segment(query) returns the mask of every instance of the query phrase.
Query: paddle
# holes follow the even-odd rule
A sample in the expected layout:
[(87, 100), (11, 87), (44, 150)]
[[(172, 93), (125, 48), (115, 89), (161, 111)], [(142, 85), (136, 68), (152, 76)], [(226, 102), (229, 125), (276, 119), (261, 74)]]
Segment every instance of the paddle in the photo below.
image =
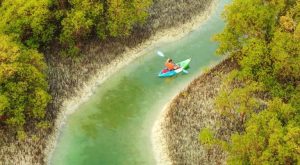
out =
[(162, 52), (158, 50), (157, 52), (157, 56), (158, 55), (162, 57), (166, 57), (165, 56)]
[[(158, 50), (157, 53), (157, 55), (161, 57), (165, 57), (164, 53)], [(188, 74), (189, 72), (187, 70), (183, 69), (183, 71), (182, 69), (183, 73)]]

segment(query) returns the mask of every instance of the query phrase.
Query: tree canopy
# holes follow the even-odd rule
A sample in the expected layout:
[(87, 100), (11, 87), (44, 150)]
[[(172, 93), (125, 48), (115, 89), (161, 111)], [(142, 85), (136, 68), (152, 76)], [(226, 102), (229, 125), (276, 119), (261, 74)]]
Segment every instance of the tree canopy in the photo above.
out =
[(77, 53), (80, 48), (80, 42), (85, 39), (89, 38), (89, 36), (94, 35), (100, 39), (104, 39), (107, 37), (117, 37), (128, 36), (132, 30), (135, 25), (141, 24), (145, 22), (148, 15), (148, 11), (147, 10), (151, 4), (152, 0), (134, 0), (130, 1), (120, 0), (107, 0), (103, 1), (95, 0), (69, 0), (68, 3), (63, 4), (68, 4), (69, 8), (63, 8), (57, 11), (59, 13), (63, 13), (61, 23), (62, 27), (60, 37), (60, 41), (65, 45), (70, 48), (71, 52), (67, 54)]
[(27, 121), (25, 120), (29, 118), (36, 119), (42, 119), (45, 114), (45, 108), (50, 98), (49, 94), (47, 94), (47, 84), (45, 75), (43, 74), (46, 67), (45, 63), (43, 61), (43, 55), (39, 53), (35, 50), (26, 48), (21, 46), (10, 37), (2, 34), (0, 37), (0, 98), (0, 114), (2, 117), (2, 122), (17, 128), (21, 128)]
[(26, 45), (30, 47), (37, 48), (41, 45), (44, 44), (53, 38), (54, 29), (55, 29), (54, 25), (50, 23), (52, 15), (49, 9), (51, 5), (51, 1), (47, 0), (38, 0), (40, 1), (32, 0), (3, 0), (0, 9), (0, 13), (1, 17), (0, 22), (0, 32), (6, 34), (16, 37)]
[(48, 42), (59, 40), (62, 45), (66, 48), (68, 48), (72, 51), (66, 52), (68, 56), (79, 52), (81, 47), (79, 46), (81, 42), (93, 36), (98, 36), (98, 38), (103, 39), (107, 37), (119, 37), (129, 35), (133, 27), (137, 25), (145, 22), (148, 15), (148, 9), (153, 2), (150, 0), (133, 0), (131, 1), (119, 0), (41, 0), (37, 1), (33, 0), (3, 0), (0, 7), (0, 13), (3, 17), (0, 21), (0, 32), (6, 34), (16, 37), (24, 44), (32, 48), (38, 48), (41, 46), (47, 46)]
[[(223, 15), (226, 21), (226, 26), (223, 32), (213, 37), (220, 44), (217, 53), (220, 54), (226, 54), (238, 62), (239, 68), (231, 72), (227, 79), (223, 83), (221, 91), (216, 101), (216, 109), (226, 117), (230, 117), (236, 125), (234, 132), (224, 148), (229, 153), (228, 158), (228, 164), (296, 164), (300, 162), (300, 108), (299, 104), (300, 92), (300, 39), (299, 34), (300, 22), (300, 0), (234, 0), (231, 5), (227, 6)], [(208, 139), (201, 141), (206, 144)], [(207, 131), (200, 133), (201, 134), (207, 134)], [(215, 140), (219, 145), (219, 140)]]
[[(80, 54), (82, 48), (83, 42), (92, 38), (96, 38), (103, 40), (109, 37), (125, 37), (129, 35), (134, 27), (142, 24), (146, 21), (148, 14), (148, 9), (153, 1), (149, 0), (47, 0), (0, 0), (0, 13), (1, 17), (0, 22), (0, 123), (16, 130), (22, 131), (24, 126), (28, 123), (35, 123), (42, 122), (45, 115), (45, 109), (51, 97), (48, 93), (48, 84), (46, 80), (46, 71), (47, 67), (42, 53), (45, 49), (54, 45), (62, 51), (60, 53), (68, 57), (73, 57)], [(20, 137), (24, 135), (21, 131)]]

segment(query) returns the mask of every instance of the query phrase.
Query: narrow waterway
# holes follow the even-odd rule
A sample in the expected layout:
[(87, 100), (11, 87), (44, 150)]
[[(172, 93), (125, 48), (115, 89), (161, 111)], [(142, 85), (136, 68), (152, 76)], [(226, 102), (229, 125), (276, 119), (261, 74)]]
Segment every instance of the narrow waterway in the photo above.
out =
[[(74, 113), (68, 116), (66, 123), (61, 130), (57, 144), (52, 156), (50, 164), (57, 165), (74, 165), (78, 164), (99, 165), (126, 165), (137, 164), (150, 165), (155, 164), (154, 152), (151, 143), (151, 130), (157, 116), (165, 104), (171, 100), (173, 96), (181, 90), (204, 69), (214, 63), (218, 62), (221, 58), (214, 55), (217, 45), (211, 41), (211, 37), (216, 33), (221, 31), (224, 26), (220, 16), (224, 6), (230, 0), (221, 0), (218, 4), (212, 15), (197, 29), (178, 41), (162, 43), (134, 61), (112, 76), (98, 87), (88, 101), (78, 107)], [(180, 61), (191, 57), (192, 61), (190, 65), (189, 74), (181, 74), (175, 77), (164, 79), (158, 78), (157, 75), (163, 66), (165, 59), (156, 55), (157, 50), (163, 51), (167, 57), (171, 57), (176, 61)]]

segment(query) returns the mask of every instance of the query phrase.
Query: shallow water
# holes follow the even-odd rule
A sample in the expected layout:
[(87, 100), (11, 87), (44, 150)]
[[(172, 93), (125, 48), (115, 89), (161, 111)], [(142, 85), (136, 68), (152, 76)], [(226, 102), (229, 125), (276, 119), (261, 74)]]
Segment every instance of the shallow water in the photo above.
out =
[[(88, 101), (78, 107), (76, 111), (69, 116), (61, 131), (56, 147), (52, 156), (50, 164), (59, 165), (95, 164), (100, 165), (107, 165), (151, 164), (155, 164), (155, 160), (151, 143), (151, 130), (155, 120), (165, 104), (171, 100), (173, 96), (181, 90), (205, 68), (212, 64), (216, 63), (222, 58), (214, 55), (217, 44), (211, 41), (212, 35), (223, 30), (224, 24), (220, 18), (220, 14), (228, 0), (221, 0), (218, 4), (216, 9), (208, 20), (201, 24), (199, 28), (178, 41), (162, 43), (161, 45), (149, 50), (148, 53), (140, 57), (117, 73), (113, 75), (96, 89), (95, 92)], [(180, 74), (175, 77), (163, 79), (156, 77), (163, 66), (165, 59), (156, 55), (157, 50), (163, 51), (167, 57), (171, 57), (176, 61), (181, 61), (191, 57), (192, 61), (190, 65), (189, 74)]]

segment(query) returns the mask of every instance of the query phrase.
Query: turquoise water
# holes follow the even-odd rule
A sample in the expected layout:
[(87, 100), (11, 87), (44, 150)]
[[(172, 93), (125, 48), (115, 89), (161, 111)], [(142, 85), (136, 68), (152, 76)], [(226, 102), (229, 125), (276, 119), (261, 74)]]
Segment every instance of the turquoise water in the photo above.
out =
[[(140, 57), (117, 73), (113, 75), (96, 89), (95, 92), (88, 101), (83, 104), (72, 114), (68, 118), (61, 131), (56, 147), (52, 156), (50, 164), (59, 165), (79, 165), (83, 164), (94, 165), (120, 165), (141, 164), (146, 165), (155, 164), (155, 160), (151, 143), (151, 130), (155, 120), (165, 104), (171, 100), (173, 96), (181, 90), (205, 68), (214, 63), (218, 62), (220, 58), (214, 54), (217, 44), (211, 41), (212, 35), (223, 30), (224, 24), (220, 18), (220, 14), (228, 0), (223, 0), (218, 3), (217, 7), (212, 16), (197, 29), (178, 41), (168, 42), (149, 50), (146, 54)], [(162, 69), (165, 59), (156, 55), (157, 50), (163, 51), (167, 57), (171, 57), (176, 61), (181, 61), (191, 57), (192, 61), (190, 65), (189, 74), (180, 74), (175, 77), (163, 79), (157, 77), (158, 72)]]

